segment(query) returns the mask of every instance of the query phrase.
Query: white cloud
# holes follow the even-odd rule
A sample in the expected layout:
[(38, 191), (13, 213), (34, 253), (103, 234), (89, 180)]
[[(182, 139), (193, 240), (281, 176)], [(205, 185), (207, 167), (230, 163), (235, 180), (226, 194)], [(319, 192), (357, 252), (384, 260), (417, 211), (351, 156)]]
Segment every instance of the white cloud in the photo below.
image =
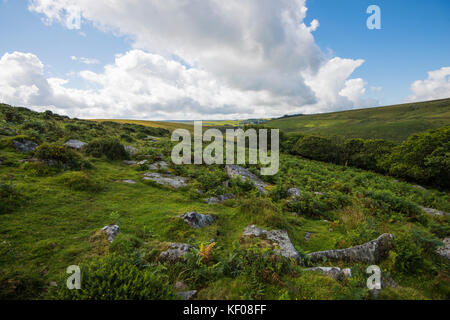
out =
[(81, 57), (71, 56), (71, 60), (76, 61), (80, 61), (82, 63), (89, 65), (95, 64), (99, 64), (100, 62), (99, 60), (91, 58)]
[(424, 80), (418, 80), (412, 83), (410, 89), (414, 93), (405, 100), (410, 101), (422, 101), (439, 99), (448, 98), (450, 97), (450, 67), (443, 67), (437, 70), (428, 72), (428, 78)]
[[(44, 109), (44, 103), (79, 117), (130, 117), (170, 119), (183, 118), (200, 118), (265, 117), (297, 112), (320, 112), (361, 106), (371, 102), (365, 99), (365, 82), (361, 79), (350, 79), (351, 73), (365, 61), (337, 58), (328, 59), (315, 43), (312, 33), (320, 26), (315, 18), (308, 27), (304, 22), (307, 10), (304, 0), (195, 1), (191, 0), (138, 1), (35, 0), (30, 2), (29, 9), (42, 14), (47, 24), (58, 22), (70, 29), (80, 29), (83, 22), (89, 22), (103, 31), (131, 36), (135, 49), (118, 56), (113, 64), (105, 66), (102, 72), (83, 71), (78, 74), (87, 84), (87, 90), (70, 89), (70, 83), (63, 79), (44, 79), (50, 89), (46, 94), (36, 94), (41, 98), (34, 100), (34, 106)], [(95, 61), (75, 56), (71, 59), (88, 64)], [(37, 95), (30, 91), (27, 95)], [(23, 100), (23, 104), (31, 103)]]

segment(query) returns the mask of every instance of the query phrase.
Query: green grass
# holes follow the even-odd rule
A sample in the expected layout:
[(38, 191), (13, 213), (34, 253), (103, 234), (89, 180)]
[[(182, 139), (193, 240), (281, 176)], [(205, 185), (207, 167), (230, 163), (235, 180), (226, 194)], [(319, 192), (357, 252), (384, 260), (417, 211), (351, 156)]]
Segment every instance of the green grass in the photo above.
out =
[(315, 134), (327, 136), (338, 135), (348, 138), (383, 139), (399, 142), (404, 140), (411, 135), (415, 133), (420, 132), (450, 124), (450, 99), (444, 99), (442, 100), (430, 101), (382, 107), (353, 110), (338, 112), (290, 117), (271, 120), (266, 123), (267, 126), (281, 129), (289, 133), (297, 132), (307, 134)]

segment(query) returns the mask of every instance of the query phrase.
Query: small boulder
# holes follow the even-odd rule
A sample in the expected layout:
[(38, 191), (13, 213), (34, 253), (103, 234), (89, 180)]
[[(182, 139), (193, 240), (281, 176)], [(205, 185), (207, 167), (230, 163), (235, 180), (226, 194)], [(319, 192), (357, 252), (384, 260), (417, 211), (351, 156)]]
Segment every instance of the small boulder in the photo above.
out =
[(287, 192), (291, 198), (295, 200), (296, 199), (300, 198), (301, 194), (301, 193), (300, 189), (296, 188), (291, 188), (287, 190)]
[(113, 242), (117, 234), (119, 233), (120, 229), (118, 225), (109, 225), (102, 228), (102, 230), (106, 233), (108, 241)]
[(225, 169), (227, 175), (232, 178), (236, 177), (240, 177), (243, 181), (247, 180), (253, 182), (257, 189), (262, 193), (266, 194), (267, 192), (266, 188), (268, 184), (264, 182), (259, 178), (248, 170), (244, 168), (237, 165), (227, 165), (226, 164)]
[(187, 291), (177, 292), (176, 295), (182, 300), (190, 300), (197, 292), (197, 290), (189, 290), (191, 291)]
[(184, 259), (184, 255), (190, 252), (190, 250), (194, 247), (190, 245), (183, 243), (171, 243), (168, 249), (167, 250), (160, 253), (160, 260), (163, 261), (171, 262), (173, 263)]
[(125, 151), (131, 155), (135, 154), (137, 151), (137, 149), (136, 148), (132, 146), (127, 145), (125, 146), (124, 147)]
[(341, 269), (337, 267), (315, 267), (311, 268), (308, 268), (304, 270), (311, 271), (316, 271), (326, 275), (336, 280), (337, 281), (344, 281), (344, 280), (352, 277), (351, 269), (349, 268)]
[(37, 147), (38, 145), (32, 141), (26, 140), (22, 139), (24, 140), (13, 140), (13, 145), (16, 150), (20, 152), (29, 152), (34, 151)]
[(418, 189), (423, 191), (428, 190), (422, 186), (418, 185), (412, 185), (413, 188)]
[(195, 212), (189, 212), (180, 216), (181, 220), (182, 219), (193, 228), (198, 228), (206, 226), (212, 224), (214, 221), (214, 217), (211, 215), (206, 215), (198, 213), (194, 211)]
[(168, 164), (164, 161), (159, 161), (149, 165), (149, 170), (155, 170), (164, 169), (168, 168)]
[(145, 159), (143, 160), (142, 160), (136, 163), (138, 165), (144, 165), (149, 161)]
[(126, 180), (117, 180), (117, 182), (120, 182), (128, 184), (136, 184), (136, 181), (134, 180), (128, 179), (124, 179)]
[(300, 258), (300, 255), (293, 245), (289, 237), (287, 232), (283, 230), (276, 230), (268, 231), (258, 227), (255, 225), (249, 225), (244, 231), (242, 237), (256, 237), (266, 239), (275, 242), (279, 248), (279, 252), (283, 257), (288, 258), (294, 258), (297, 262)]
[(226, 194), (213, 197), (207, 199), (204, 201), (208, 204), (216, 204), (226, 200), (229, 200), (235, 198), (235, 195), (230, 193), (228, 194)]
[(187, 186), (187, 179), (183, 177), (168, 175), (164, 175), (159, 173), (151, 172), (150, 173), (146, 173), (145, 172), (143, 180), (150, 180), (162, 185), (166, 185), (170, 186), (174, 188), (179, 188)]
[(421, 207), (423, 211), (427, 213), (428, 214), (439, 216), (449, 216), (450, 214), (450, 213), (444, 212), (445, 211), (440, 211), (435, 209), (423, 207)]
[(440, 247), (436, 250), (437, 254), (438, 254), (441, 256), (450, 260), (450, 237), (448, 237), (443, 240), (444, 245)]
[(86, 143), (79, 140), (74, 139), (70, 139), (64, 144), (66, 145), (70, 148), (76, 149), (78, 150), (82, 149), (83, 146), (87, 144)]

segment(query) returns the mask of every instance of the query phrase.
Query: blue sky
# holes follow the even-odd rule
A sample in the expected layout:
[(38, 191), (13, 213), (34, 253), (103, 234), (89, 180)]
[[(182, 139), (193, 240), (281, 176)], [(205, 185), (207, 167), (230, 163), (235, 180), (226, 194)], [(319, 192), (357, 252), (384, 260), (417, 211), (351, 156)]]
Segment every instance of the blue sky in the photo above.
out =
[[(65, 11), (56, 12), (62, 19), (54, 19), (50, 24), (42, 22), (53, 14), (51, 7), (45, 7), (45, 2), (35, 1), (36, 8), (29, 10), (29, 1), (19, 0), (0, 1), (0, 53), (3, 69), (12, 73), (3, 76), (3, 91), (14, 93), (0, 95), (3, 102), (24, 105), (38, 110), (49, 109), (74, 116), (95, 117), (189, 118), (238, 118), (279, 115), (296, 112), (312, 113), (400, 103), (405, 101), (450, 96), (448, 74), (450, 63), (450, 0), (418, 1), (306, 0), (307, 14), (302, 23), (308, 27), (313, 19), (319, 20), (319, 28), (302, 35), (292, 43), (284, 40), (290, 31), (273, 11), (297, 7), (291, 0), (280, 1), (280, 5), (267, 1), (261, 2), (263, 8), (242, 4), (260, 25), (249, 23), (249, 16), (235, 17), (241, 10), (232, 13), (241, 29), (235, 30), (226, 10), (219, 5), (212, 12), (218, 15), (217, 20), (205, 18), (211, 7), (197, 3), (186, 13), (186, 8), (160, 8), (158, 3), (153, 6), (164, 23), (154, 24), (139, 12), (149, 13), (154, 1), (130, 6), (130, 10), (101, 10), (101, 1), (96, 1), (97, 6), (80, 0), (79, 9), (83, 16), (80, 28), (70, 29), (64, 22)], [(366, 26), (366, 7), (376, 3), (381, 9), (382, 30), (369, 30)], [(260, 58), (238, 35), (251, 29), (249, 37), (251, 41), (268, 52), (255, 67), (251, 64)], [(39, 93), (19, 92), (17, 78), (23, 79), (23, 84), (31, 87), (37, 77), (41, 80), (35, 84)], [(325, 66), (335, 57), (335, 70), (343, 74), (328, 85), (325, 78), (335, 77)], [(26, 56), (2, 56), (12, 52), (31, 53), (36, 59)], [(15, 63), (23, 67), (19, 77), (13, 73), (17, 68), (7, 68)], [(49, 78), (63, 79), (67, 81), (62, 87), (54, 84)], [(437, 79), (426, 81), (429, 71), (438, 71)], [(323, 70), (322, 77), (308, 73), (310, 69)], [(186, 60), (194, 69), (189, 73), (185, 64), (173, 65)], [(282, 52), (287, 51), (280, 58), (272, 52), (273, 47)], [(417, 81), (423, 81), (417, 84), (417, 92), (411, 92), (411, 85)], [(176, 74), (169, 79), (164, 72), (171, 72), (176, 68)], [(277, 39), (280, 28), (284, 28), (284, 38)], [(146, 78), (150, 81), (134, 82), (133, 78)], [(131, 96), (126, 90), (128, 86), (136, 89)], [(80, 58), (87, 58), (96, 63), (86, 64)], [(40, 71), (34, 61), (40, 61), (44, 67)], [(232, 60), (233, 55), (242, 56), (242, 61)], [(294, 61), (290, 65), (277, 61)], [(303, 79), (295, 83), (300, 73)], [(117, 60), (116, 55), (122, 55), (123, 59)], [(105, 70), (106, 65), (112, 66), (110, 70)], [(327, 95), (321, 93), (329, 88)]]

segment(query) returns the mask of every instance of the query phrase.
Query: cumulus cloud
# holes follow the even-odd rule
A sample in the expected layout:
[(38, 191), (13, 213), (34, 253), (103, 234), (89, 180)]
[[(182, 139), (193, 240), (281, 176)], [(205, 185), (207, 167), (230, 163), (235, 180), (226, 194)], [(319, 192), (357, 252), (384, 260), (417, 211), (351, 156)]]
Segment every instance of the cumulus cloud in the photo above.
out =
[[(304, 23), (307, 10), (304, 0), (259, 0), (237, 1), (152, 0), (144, 2), (131, 1), (81, 0), (32, 0), (28, 9), (42, 14), (44, 23), (60, 23), (70, 29), (80, 29), (83, 23), (88, 22), (106, 32), (130, 36), (133, 40), (133, 50), (117, 56), (113, 64), (104, 66), (103, 72), (81, 71), (78, 76), (86, 82), (87, 89), (71, 89), (68, 80), (58, 78), (48, 79), (43, 78), (42, 64), (35, 55), (31, 60), (37, 60), (40, 64), (41, 81), (47, 84), (47, 93), (40, 87), (20, 91), (29, 100), (23, 100), (22, 104), (30, 104), (33, 96), (35, 106), (44, 108), (43, 103), (64, 110), (71, 115), (90, 117), (134, 117), (160, 119), (195, 118), (267, 117), (296, 112), (318, 112), (357, 107), (376, 102), (365, 100), (365, 83), (363, 79), (351, 79), (351, 73), (365, 62), (359, 59), (327, 58), (316, 44), (312, 34), (319, 26), (319, 21), (313, 19), (309, 26)], [(94, 62), (83, 58), (72, 57), (84, 63)], [(16, 101), (20, 101), (18, 93), (14, 93)]]
[(92, 58), (81, 57), (71, 56), (71, 60), (76, 61), (80, 61), (82, 63), (89, 65), (95, 64), (99, 64), (100, 62), (99, 60)]
[(443, 67), (437, 70), (428, 72), (428, 78), (424, 80), (418, 80), (412, 83), (410, 89), (413, 94), (407, 98), (407, 101), (421, 101), (448, 98), (450, 97), (450, 67)]

